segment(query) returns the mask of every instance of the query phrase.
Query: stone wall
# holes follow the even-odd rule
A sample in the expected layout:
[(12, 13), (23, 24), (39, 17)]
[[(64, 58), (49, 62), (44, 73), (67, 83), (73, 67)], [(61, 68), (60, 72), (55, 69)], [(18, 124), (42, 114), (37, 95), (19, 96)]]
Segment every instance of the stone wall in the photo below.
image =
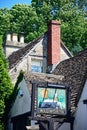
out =
[(42, 61), (43, 69), (44, 74), (45, 73), (47, 68), (47, 64), (46, 51), (46, 47), (43, 47), (42, 41), (39, 42), (41, 43), (39, 43), (28, 53), (19, 61), (21, 62), (18, 62), (16, 66), (12, 68), (9, 72), (13, 82), (15, 84), (17, 80), (17, 78), (21, 70), (24, 70), (22, 71), (27, 72), (31, 71), (31, 65), (32, 59), (41, 60)]

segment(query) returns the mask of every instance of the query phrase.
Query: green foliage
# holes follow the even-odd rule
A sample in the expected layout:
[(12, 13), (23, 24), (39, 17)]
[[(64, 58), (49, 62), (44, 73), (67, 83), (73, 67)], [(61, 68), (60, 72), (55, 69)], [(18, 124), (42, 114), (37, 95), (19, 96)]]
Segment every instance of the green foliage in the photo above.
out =
[(83, 45), (83, 41), (84, 33), (87, 32), (87, 29), (85, 29), (86, 22), (85, 20), (83, 11), (78, 11), (77, 13), (77, 7), (73, 7), (72, 9), (72, 3), (70, 6), (66, 5), (66, 6), (62, 8), (59, 15), (62, 23), (61, 26), (62, 39), (65, 43), (66, 45), (69, 49), (70, 50), (74, 53), (72, 54), (75, 54), (79, 51), (85, 48), (87, 43), (86, 41)]
[[(11, 93), (12, 93), (13, 87), (10, 77), (8, 71), (8, 65), (6, 61), (5, 56), (3, 52), (2, 45), (2, 39), (1, 41), (2, 37), (0, 35), (0, 117), (2, 118), (4, 114), (4, 110), (6, 106), (6, 102), (7, 102)], [(3, 122), (2, 123), (3, 125)]]
[[(0, 34), (3, 34), (5, 37), (5, 35), (7, 31), (19, 33), (24, 32), (25, 40), (27, 43), (35, 39), (46, 31), (47, 31), (47, 23), (51, 20), (56, 19), (61, 21), (61, 36), (63, 41), (69, 49), (71, 51), (75, 54), (81, 49), (82, 50), (83, 49), (87, 46), (86, 33), (87, 35), (87, 4), (86, 0), (32, 0), (32, 4), (31, 5), (21, 4), (17, 4), (15, 5), (9, 10), (5, 8), (6, 9), (0, 9), (0, 23), (3, 23), (1, 24), (0, 25)], [(80, 49), (78, 49), (78, 45), (79, 47)]]
[(4, 130), (4, 124), (2, 123), (0, 123), (0, 130)]
[(14, 32), (14, 31), (18, 33), (24, 32), (25, 36), (25, 42), (28, 42), (36, 38), (37, 36), (38, 38), (38, 31), (39, 33), (38, 28), (38, 23), (37, 25), (38, 21), (38, 18), (36, 13), (34, 9), (33, 7), (32, 9), (32, 7), (25, 4), (16, 4), (18, 5), (14, 5), (10, 11), (11, 15), (12, 15), (11, 24), (11, 30), (9, 31)]
[(10, 29), (11, 23), (10, 25), (10, 20), (12, 16), (11, 17), (10, 11), (6, 8), (2, 9), (0, 9), (0, 24), (1, 22), (0, 27), (0, 35), (4, 35), (3, 39), (4, 37), (4, 41), (5, 39), (6, 31), (7, 33)]
[(6, 129), (7, 125), (8, 117), (10, 115), (8, 115), (12, 107), (13, 103), (14, 103), (19, 90), (18, 88), (18, 84), (22, 81), (24, 72), (22, 71), (21, 71), (18, 77), (17, 82), (15, 85), (15, 86), (12, 92), (9, 97), (5, 102), (5, 106), (4, 115), (3, 117), (5, 129)]
[(85, 11), (87, 8), (87, 0), (73, 0), (75, 7), (77, 4), (79, 9), (83, 9)]
[(15, 88), (18, 88), (19, 83), (23, 80), (24, 71), (21, 70), (19, 76), (18, 75), (17, 81), (15, 85)]

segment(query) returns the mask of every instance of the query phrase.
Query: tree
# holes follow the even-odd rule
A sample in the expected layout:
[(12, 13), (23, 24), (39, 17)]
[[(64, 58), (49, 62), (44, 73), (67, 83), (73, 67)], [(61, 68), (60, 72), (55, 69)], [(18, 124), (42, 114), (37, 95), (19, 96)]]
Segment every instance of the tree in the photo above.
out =
[(87, 0), (73, 0), (74, 5), (76, 6), (77, 5), (79, 9), (83, 9), (84, 11), (87, 10)]
[(80, 9), (78, 4), (75, 4), (75, 1), (71, 0), (72, 1), (68, 0), (53, 0), (55, 1), (49, 0), (32, 0), (32, 6), (36, 8), (36, 11), (39, 18), (44, 19), (43, 21), (47, 24), (48, 21), (52, 19), (56, 19), (60, 21), (61, 21), (61, 33), (62, 39), (66, 45), (73, 54), (75, 54), (79, 51), (83, 49), (87, 46), (86, 39), (85, 35), (87, 34), (87, 28), (85, 28), (85, 26), (87, 22), (85, 18), (85, 14), (84, 10)]
[(87, 47), (86, 37), (87, 31), (87, 12), (86, 14), (87, 8), (86, 0), (61, 0), (32, 0), (32, 4), (31, 5), (21, 4), (14, 5), (10, 10), (6, 9), (0, 9), (0, 22), (3, 24), (0, 24), (0, 33), (4, 35), (7, 31), (14, 32), (18, 33), (19, 34), (24, 31), (25, 41), (27, 43), (35, 39), (40, 36), (45, 32), (47, 31), (47, 23), (51, 20), (56, 19), (60, 21), (61, 21), (61, 36), (63, 41), (69, 49), (71, 51), (75, 54), (79, 51)]
[(69, 49), (70, 50), (75, 54), (79, 51), (80, 51), (85, 48), (87, 44), (86, 41), (83, 45), (84, 39), (83, 41), (83, 36), (85, 39), (84, 35), (87, 31), (86, 27), (85, 29), (86, 21), (84, 17), (84, 12), (80, 10), (78, 11), (77, 7), (70, 8), (72, 7), (72, 5), (68, 6), (67, 4), (65, 7), (61, 8), (61, 10), (59, 16), (61, 20), (62, 24), (61, 25), (62, 30), (61, 28), (62, 34), (62, 39), (65, 43), (66, 45)]
[(0, 9), (0, 24), (1, 22), (0, 27), (0, 35), (1, 35), (5, 36), (3, 37), (5, 40), (6, 31), (7, 33), (10, 29), (10, 24), (11, 26), (10, 21), (11, 17), (12, 17), (9, 10), (6, 8), (2, 9)]
[(33, 40), (39, 36), (40, 36), (41, 32), (40, 34), (39, 28), (40, 26), (38, 17), (35, 10), (32, 6), (24, 4), (16, 4), (18, 5), (14, 5), (11, 9), (10, 12), (12, 16), (11, 23), (11, 27), (10, 31), (12, 32), (16, 31), (15, 32), (19, 33), (24, 32), (25, 38), (25, 42), (28, 42)]
[[(13, 86), (9, 75), (8, 72), (8, 66), (5, 56), (3, 52), (2, 45), (2, 38), (0, 35), (0, 117), (3, 118), (4, 112), (4, 110), (6, 106), (5, 105), (6, 103), (9, 98), (10, 94), (12, 93), (13, 87), (11, 86)], [(2, 123), (3, 125), (3, 122)]]

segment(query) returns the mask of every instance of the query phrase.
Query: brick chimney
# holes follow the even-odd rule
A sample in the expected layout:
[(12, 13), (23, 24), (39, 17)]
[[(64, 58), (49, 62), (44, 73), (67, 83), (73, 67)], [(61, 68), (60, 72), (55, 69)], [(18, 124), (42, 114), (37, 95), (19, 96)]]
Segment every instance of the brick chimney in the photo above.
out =
[(52, 20), (48, 25), (48, 51), (47, 53), (48, 57), (47, 55), (48, 59), (48, 66), (51, 65), (57, 64), (60, 60), (60, 25), (61, 25), (59, 21), (55, 20)]

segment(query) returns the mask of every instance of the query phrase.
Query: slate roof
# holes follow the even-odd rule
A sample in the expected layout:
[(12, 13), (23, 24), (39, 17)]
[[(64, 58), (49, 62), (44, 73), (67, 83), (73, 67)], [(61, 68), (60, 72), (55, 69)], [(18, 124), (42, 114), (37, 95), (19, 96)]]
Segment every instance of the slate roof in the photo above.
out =
[(87, 49), (83, 50), (85, 51), (82, 51), (77, 55), (60, 63), (58, 65), (53, 72), (53, 74), (59, 75), (63, 75), (64, 76), (63, 81), (63, 82), (68, 84), (71, 88), (71, 109), (72, 113), (74, 113), (77, 107), (78, 102), (81, 96), (81, 95), (84, 85), (85, 82), (87, 77)]
[[(45, 34), (41, 36), (35, 40), (31, 42), (24, 47), (20, 49), (19, 50), (12, 53), (8, 58), (9, 65), (9, 69), (11, 69), (25, 56), (38, 42), (40, 42), (40, 39), (41, 41), (43, 37), (44, 38), (47, 34), (47, 33), (48, 32), (44, 33)], [(70, 57), (72, 57), (72, 55), (68, 49), (67, 48), (61, 40), (61, 47), (65, 50), (66, 54)]]
[(29, 81), (43, 82), (49, 82), (56, 83), (54, 82), (58, 83), (62, 81), (64, 77), (65, 76), (59, 75), (49, 74), (45, 73), (31, 72), (27, 73), (26, 74), (25, 72), (24, 77), (28, 84), (29, 83), (31, 82)]

